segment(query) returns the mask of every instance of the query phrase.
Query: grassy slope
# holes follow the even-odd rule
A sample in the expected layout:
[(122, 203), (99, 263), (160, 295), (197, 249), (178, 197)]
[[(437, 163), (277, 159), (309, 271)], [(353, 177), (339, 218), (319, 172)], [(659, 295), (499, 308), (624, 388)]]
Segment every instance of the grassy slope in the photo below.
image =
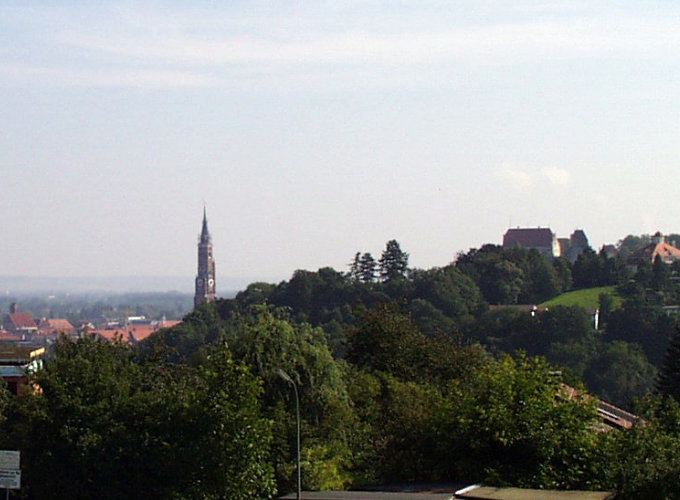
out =
[(612, 296), (614, 310), (621, 305), (622, 299), (617, 293), (614, 286), (608, 286), (606, 287), (598, 287), (567, 292), (539, 305), (549, 307), (559, 305), (569, 306), (576, 305), (589, 309), (595, 309), (599, 307), (599, 295), (604, 293)]

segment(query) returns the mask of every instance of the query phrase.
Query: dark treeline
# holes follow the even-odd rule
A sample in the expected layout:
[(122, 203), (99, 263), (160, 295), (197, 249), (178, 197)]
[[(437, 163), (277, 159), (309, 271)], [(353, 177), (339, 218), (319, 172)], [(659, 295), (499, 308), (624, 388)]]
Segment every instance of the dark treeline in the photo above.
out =
[(544, 488), (615, 489), (628, 498), (673, 498), (679, 493), (680, 463), (675, 452), (680, 444), (680, 410), (672, 397), (649, 396), (637, 406), (647, 423), (630, 431), (599, 432), (594, 401), (585, 395), (569, 400), (561, 389), (564, 379), (543, 357), (494, 355), (481, 345), (454, 335), (428, 335), (395, 306), (380, 306), (358, 313), (357, 326), (348, 330), (344, 360), (333, 359), (324, 330), (293, 321), (286, 310), (258, 304), (241, 310), (233, 301), (217, 301), (188, 314), (183, 323), (154, 335), (135, 348), (88, 339), (58, 345), (57, 355), (36, 378), (44, 392), (4, 401), (4, 445), (23, 450), (26, 498), (111, 498), (151, 496), (170, 498), (265, 498), (295, 489), (295, 406), (292, 388), (279, 371), (287, 373), (299, 388), (302, 420), (302, 476), (305, 489), (340, 489), (387, 482), (428, 481), (478, 482)]
[[(284, 371), (299, 388), (302, 424), (302, 480), (305, 489), (341, 489), (388, 482), (443, 481), (549, 488), (617, 490), (625, 498), (678, 498), (680, 494), (680, 409), (678, 405), (680, 333), (661, 307), (674, 298), (674, 268), (641, 267), (636, 273), (591, 251), (571, 267), (566, 261), (547, 262), (535, 252), (486, 246), (463, 255), (443, 268), (409, 270), (408, 255), (392, 240), (379, 260), (360, 252), (346, 274), (326, 267), (316, 272), (296, 271), (289, 281), (277, 284), (253, 283), (234, 299), (205, 304), (186, 316), (181, 324), (157, 333), (135, 347), (86, 338), (74, 343), (63, 340), (32, 381), (41, 389), (15, 398), (0, 390), (0, 446), (22, 451), (22, 498), (243, 498), (269, 498), (295, 489), (295, 402), (291, 384), (280, 375)], [(597, 284), (616, 285), (624, 301), (615, 308), (609, 295), (600, 297), (605, 329), (595, 330), (590, 313), (578, 307), (556, 307), (533, 315), (520, 309), (490, 308), (489, 304), (543, 299), (580, 284), (573, 270), (586, 265), (599, 276)], [(595, 403), (580, 380), (610, 401), (630, 405), (645, 421), (631, 430), (600, 432)], [(562, 384), (576, 385), (580, 395), (569, 399)], [(373, 265), (371, 274), (359, 264)]]
[[(614, 258), (587, 248), (573, 264), (561, 258), (550, 261), (534, 250), (487, 245), (459, 254), (454, 262), (443, 267), (424, 270), (408, 268), (408, 256), (394, 239), (387, 244), (381, 259), (374, 259), (370, 253), (357, 252), (347, 273), (324, 267), (315, 272), (299, 270), (289, 280), (278, 284), (254, 283), (238, 294), (230, 306), (242, 311), (255, 303), (287, 308), (292, 321), (303, 322), (323, 328), (336, 358), (345, 357), (347, 331), (358, 326), (362, 311), (384, 304), (396, 304), (400, 311), (409, 316), (427, 336), (452, 335), (479, 342), (495, 353), (513, 353), (523, 350), (530, 354), (543, 356), (564, 370), (569, 381), (585, 381), (588, 389), (615, 404), (630, 408), (634, 401), (652, 390), (672, 333), (676, 326), (675, 318), (666, 314), (662, 306), (680, 303), (677, 265), (641, 262), (634, 272), (622, 257)], [(616, 287), (599, 297), (599, 323), (597, 331), (592, 313), (579, 307), (556, 306), (532, 315), (521, 309), (490, 307), (498, 305), (539, 304), (566, 291), (600, 286)], [(628, 237), (620, 242), (628, 255), (648, 240)], [(623, 302), (615, 307), (613, 293)]]

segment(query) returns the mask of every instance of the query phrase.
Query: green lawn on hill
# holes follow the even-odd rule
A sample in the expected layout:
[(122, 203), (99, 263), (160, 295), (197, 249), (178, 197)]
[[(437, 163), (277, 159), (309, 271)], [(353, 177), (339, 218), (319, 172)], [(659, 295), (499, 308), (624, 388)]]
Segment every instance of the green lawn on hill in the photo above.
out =
[(541, 304), (542, 307), (548, 307), (560, 305), (565, 306), (580, 306), (589, 309), (597, 309), (599, 306), (599, 298), (600, 294), (608, 294), (612, 296), (613, 304), (613, 309), (617, 309), (621, 304), (623, 300), (618, 294), (615, 286), (605, 286), (571, 291), (560, 295)]

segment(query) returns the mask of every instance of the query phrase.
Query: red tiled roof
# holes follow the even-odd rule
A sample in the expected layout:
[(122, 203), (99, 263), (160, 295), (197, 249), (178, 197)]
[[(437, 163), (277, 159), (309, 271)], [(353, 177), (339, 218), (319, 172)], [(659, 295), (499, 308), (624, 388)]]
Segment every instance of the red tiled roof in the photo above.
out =
[(89, 330), (87, 333), (91, 335), (97, 336), (101, 338), (112, 342), (120, 339), (123, 342), (130, 342), (130, 336), (123, 331), (119, 330), (107, 330), (104, 329), (100, 330)]
[(138, 342), (147, 338), (154, 333), (157, 329), (156, 325), (128, 325), (127, 330), (134, 342)]
[(7, 316), (15, 328), (38, 328), (35, 322), (29, 313), (9, 313)]
[(22, 337), (18, 335), (13, 334), (5, 330), (0, 330), (0, 341), (18, 341), (22, 340)]
[[(601, 400), (597, 399), (597, 409), (598, 417), (602, 419), (603, 423), (611, 427), (629, 429), (639, 422), (645, 422), (639, 417)], [(579, 397), (579, 391), (573, 387), (562, 383), (560, 386), (560, 396), (564, 397), (568, 400), (572, 400)], [(586, 395), (589, 400), (592, 396)]]
[(179, 324), (183, 322), (180, 320), (165, 320), (160, 323), (160, 328), (170, 328)]
[(75, 330), (72, 324), (68, 320), (64, 319), (45, 319), (40, 322), (39, 327), (40, 333), (45, 334), (61, 333), (70, 334), (74, 332)]
[(680, 259), (680, 250), (670, 244), (663, 242), (653, 243), (631, 254), (629, 261), (649, 260), (653, 263), (657, 255), (661, 257), (663, 262), (670, 263)]
[(503, 247), (506, 248), (520, 246), (525, 248), (552, 247), (554, 235), (549, 228), (514, 228), (507, 231), (503, 238)]

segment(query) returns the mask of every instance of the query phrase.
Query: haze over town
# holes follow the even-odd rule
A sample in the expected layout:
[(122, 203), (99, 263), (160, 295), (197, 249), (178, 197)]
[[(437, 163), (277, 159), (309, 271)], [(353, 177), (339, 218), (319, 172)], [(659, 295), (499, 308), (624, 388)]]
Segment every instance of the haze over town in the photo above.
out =
[(8, 1), (0, 4), (0, 99), (1, 117), (0, 276), (64, 277), (193, 276), (196, 268), (196, 245), (204, 203), (208, 211), (218, 275), (240, 282), (286, 279), (297, 268), (314, 269), (328, 265), (344, 271), (357, 250), (379, 255), (388, 239), (398, 239), (414, 267), (443, 266), (459, 252), (489, 242), (498, 243), (509, 226), (549, 226), (561, 237), (583, 227), (594, 249), (631, 234), (679, 231), (674, 204), (680, 148), (680, 6), (672, 2), (449, 2), (434, 0), (413, 3), (369, 0), (340, 2), (228, 2), (171, 2), (98, 4)]

